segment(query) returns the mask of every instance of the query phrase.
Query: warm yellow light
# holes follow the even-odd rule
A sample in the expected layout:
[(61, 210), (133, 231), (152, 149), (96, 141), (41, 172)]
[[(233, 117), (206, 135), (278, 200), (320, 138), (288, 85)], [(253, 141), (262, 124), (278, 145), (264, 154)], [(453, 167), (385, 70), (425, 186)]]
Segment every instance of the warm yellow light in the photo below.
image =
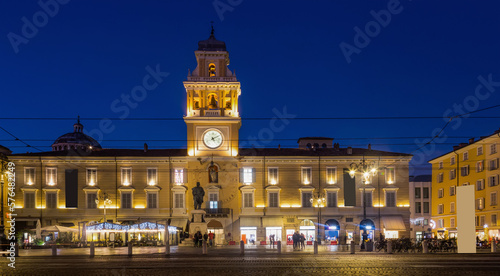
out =
[(304, 184), (308, 185), (309, 184), (311, 183), (307, 180), (304, 180)]
[(191, 149), (188, 151), (188, 155), (190, 156), (194, 156), (194, 151), (195, 150)]
[(35, 208), (40, 209), (45, 209), (45, 206), (38, 206)]
[(151, 180), (149, 183), (150, 186), (154, 186), (156, 184), (155, 180)]
[(299, 205), (293, 205), (290, 207), (295, 208), (300, 208), (303, 206)]
[[(112, 206), (106, 205), (106, 209), (117, 209), (120, 207), (116, 206)], [(104, 209), (104, 206), (102, 205), (97, 208), (101, 209)]]
[(135, 208), (138, 209), (143, 209), (146, 207), (143, 205), (136, 205)]
[(341, 204), (339, 204), (338, 207), (345, 207), (345, 205)]
[(277, 183), (276, 180), (271, 180), (271, 184), (274, 185), (278, 184)]
[(60, 205), (59, 208), (61, 209), (65, 209), (67, 207), (64, 205)]
[(388, 180), (387, 183), (389, 184), (393, 184), (393, 181), (392, 180)]
[(356, 171), (353, 170), (349, 171), (349, 174), (352, 179), (355, 175), (355, 172)]
[(372, 206), (377, 207), (384, 207), (384, 205), (380, 204), (375, 204)]
[(33, 183), (30, 179), (27, 183), (27, 185), (33, 185)]
[(130, 184), (128, 180), (125, 180), (123, 184), (125, 186), (129, 186)]
[(237, 150), (233, 150), (232, 152), (232, 156), (235, 157), (239, 154), (238, 153)]
[(282, 203), (281, 208), (289, 208), (292, 207), (288, 204), (283, 204)]
[(258, 205), (255, 207), (260, 208), (264, 208), (266, 206), (264, 205)]
[(89, 186), (94, 186), (95, 184), (95, 183), (92, 179), (89, 183)]

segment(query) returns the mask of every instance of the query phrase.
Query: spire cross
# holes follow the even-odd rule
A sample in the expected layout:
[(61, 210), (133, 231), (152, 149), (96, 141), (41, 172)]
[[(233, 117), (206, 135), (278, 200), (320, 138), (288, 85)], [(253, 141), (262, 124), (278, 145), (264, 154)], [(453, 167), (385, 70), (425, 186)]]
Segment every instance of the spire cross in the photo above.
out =
[(214, 21), (210, 21), (211, 25), (211, 35), (214, 35), (214, 29), (213, 25)]

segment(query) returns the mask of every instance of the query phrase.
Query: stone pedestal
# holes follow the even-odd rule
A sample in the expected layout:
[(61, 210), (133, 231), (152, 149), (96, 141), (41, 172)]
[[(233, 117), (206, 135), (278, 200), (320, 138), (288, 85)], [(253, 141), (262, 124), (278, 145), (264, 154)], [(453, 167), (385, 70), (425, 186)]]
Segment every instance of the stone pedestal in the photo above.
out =
[(191, 218), (192, 220), (189, 227), (189, 233), (191, 237), (196, 233), (200, 231), (203, 236), (206, 232), (207, 234), (207, 224), (204, 220), (204, 217), (206, 213), (204, 210), (192, 210), (191, 213)]

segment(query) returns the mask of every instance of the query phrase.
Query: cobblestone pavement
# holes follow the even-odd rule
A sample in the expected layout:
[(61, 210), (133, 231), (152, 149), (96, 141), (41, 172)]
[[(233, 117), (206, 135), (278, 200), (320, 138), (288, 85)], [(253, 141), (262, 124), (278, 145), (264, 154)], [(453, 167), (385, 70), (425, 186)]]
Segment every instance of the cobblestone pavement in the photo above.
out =
[[(450, 253), (428, 254), (389, 254), (366, 252), (353, 255), (346, 252), (330, 252), (325, 248), (316, 256), (311, 251), (289, 251), (279, 255), (275, 250), (264, 247), (246, 248), (245, 255), (241, 255), (238, 247), (226, 247), (214, 249), (210, 248), (208, 255), (201, 255), (201, 248), (172, 247), (170, 256), (165, 256), (163, 248), (135, 248), (133, 258), (125, 255), (100, 255), (96, 249), (96, 258), (90, 258), (86, 255), (71, 255), (64, 249), (60, 249), (60, 257), (42, 256), (42, 251), (21, 251), (21, 257), (15, 259), (15, 269), (8, 267), (8, 261), (5, 257), (0, 259), (0, 275), (162, 275), (301, 275), (319, 275), (327, 273), (338, 275), (494, 275), (500, 275), (500, 254), (485, 253), (471, 254), (454, 254)], [(77, 249), (72, 253), (81, 253), (87, 249)], [(121, 253), (124, 248), (120, 248), (115, 253)], [(110, 253), (104, 248), (101, 253)]]

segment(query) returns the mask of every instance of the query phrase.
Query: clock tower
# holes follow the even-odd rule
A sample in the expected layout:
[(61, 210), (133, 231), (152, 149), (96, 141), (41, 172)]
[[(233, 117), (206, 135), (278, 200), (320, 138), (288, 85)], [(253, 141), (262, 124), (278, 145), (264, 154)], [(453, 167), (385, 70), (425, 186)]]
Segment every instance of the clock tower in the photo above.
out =
[(187, 113), (184, 119), (187, 126), (187, 147), (189, 156), (238, 156), (238, 135), (241, 124), (238, 108), (238, 98), (241, 93), (240, 85), (234, 73), (228, 69), (229, 57), (225, 43), (215, 39), (213, 27), (209, 39), (198, 42), (198, 49), (195, 53), (197, 66), (193, 72), (188, 74), (187, 81), (183, 82), (187, 95)]

